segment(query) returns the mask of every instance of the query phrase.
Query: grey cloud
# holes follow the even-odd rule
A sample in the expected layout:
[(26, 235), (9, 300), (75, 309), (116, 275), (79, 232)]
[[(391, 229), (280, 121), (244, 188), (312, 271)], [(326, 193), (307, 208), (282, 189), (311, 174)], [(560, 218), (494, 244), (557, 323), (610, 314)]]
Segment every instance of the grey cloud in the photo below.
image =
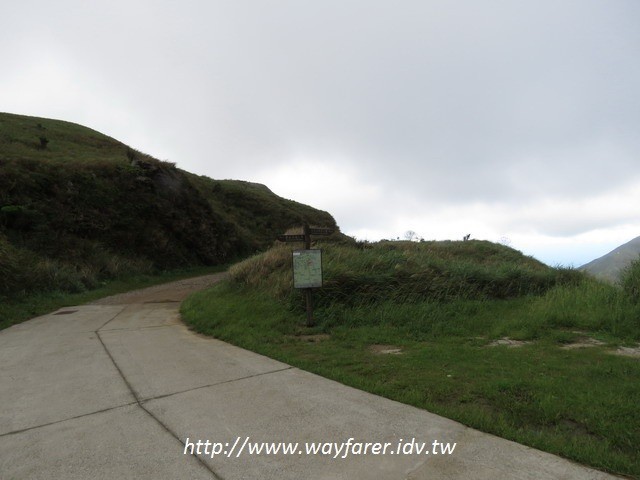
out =
[(239, 178), (298, 157), (331, 158), (338, 155), (359, 171), (359, 180), (387, 191), (401, 191), (425, 206), (476, 202), (523, 205), (544, 198), (587, 198), (640, 178), (637, 159), (640, 148), (640, 61), (640, 3), (630, 0), (500, 1), (352, 1), (126, 2), (115, 0), (101, 4), (63, 0), (56, 2), (20, 2), (13, 7), (1, 33), (3, 55), (13, 55), (7, 41), (18, 38), (22, 50), (37, 59), (38, 41), (73, 59), (78, 72), (127, 106), (154, 144), (137, 146), (154, 154), (154, 149), (176, 152), (178, 165), (207, 175)]

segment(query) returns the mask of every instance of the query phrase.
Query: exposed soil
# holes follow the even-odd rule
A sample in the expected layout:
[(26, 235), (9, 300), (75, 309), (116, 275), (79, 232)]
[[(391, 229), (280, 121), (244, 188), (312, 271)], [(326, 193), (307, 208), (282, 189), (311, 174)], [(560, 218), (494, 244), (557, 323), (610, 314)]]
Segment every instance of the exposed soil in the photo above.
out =
[(605, 345), (605, 342), (589, 337), (580, 337), (577, 341), (566, 344), (561, 347), (563, 349), (574, 349), (594, 347), (598, 346)]
[(375, 354), (393, 354), (395, 355), (402, 354), (402, 350), (400, 347), (392, 345), (388, 345), (374, 344), (369, 347), (370, 351)]
[(639, 345), (635, 347), (620, 347), (612, 353), (618, 355), (632, 357), (636, 358), (640, 358), (640, 345)]
[(119, 294), (97, 300), (90, 303), (100, 305), (116, 305), (146, 303), (164, 303), (181, 302), (192, 293), (208, 288), (223, 279), (228, 273), (222, 272), (208, 275), (185, 279)]
[(502, 338), (491, 342), (488, 346), (492, 347), (496, 346), (505, 345), (511, 348), (517, 348), (532, 342), (526, 341), (522, 341), (510, 339), (509, 337), (504, 337)]

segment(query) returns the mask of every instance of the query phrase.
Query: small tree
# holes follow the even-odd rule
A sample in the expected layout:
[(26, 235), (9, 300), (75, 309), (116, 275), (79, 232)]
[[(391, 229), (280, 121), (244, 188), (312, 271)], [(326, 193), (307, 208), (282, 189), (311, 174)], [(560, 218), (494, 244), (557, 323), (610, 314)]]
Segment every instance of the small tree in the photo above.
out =
[(413, 239), (417, 237), (417, 235), (414, 231), (410, 230), (409, 230), (405, 232), (404, 237), (405, 239), (409, 241), (413, 241)]
[(46, 137), (42, 136), (40, 137), (39, 138), (40, 144), (39, 148), (42, 149), (46, 149), (49, 142), (49, 141)]

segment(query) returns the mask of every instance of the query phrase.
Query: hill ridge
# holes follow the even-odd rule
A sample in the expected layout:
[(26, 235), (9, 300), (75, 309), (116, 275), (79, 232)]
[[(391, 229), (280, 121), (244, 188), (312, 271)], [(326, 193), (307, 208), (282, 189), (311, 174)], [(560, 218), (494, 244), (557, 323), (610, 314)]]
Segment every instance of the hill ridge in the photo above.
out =
[(617, 247), (608, 253), (581, 266), (579, 269), (603, 280), (614, 283), (619, 281), (621, 274), (629, 264), (640, 256), (640, 236), (639, 236)]
[(277, 235), (291, 226), (306, 222), (337, 228), (335, 221), (329, 213), (277, 196), (267, 186), (240, 180), (215, 180), (180, 169), (173, 163), (156, 159), (92, 129), (70, 122), (12, 114), (0, 113), (0, 277), (0, 296), (18, 292), (46, 289), (80, 290), (94, 286), (103, 279), (131, 273), (225, 263), (271, 246)]

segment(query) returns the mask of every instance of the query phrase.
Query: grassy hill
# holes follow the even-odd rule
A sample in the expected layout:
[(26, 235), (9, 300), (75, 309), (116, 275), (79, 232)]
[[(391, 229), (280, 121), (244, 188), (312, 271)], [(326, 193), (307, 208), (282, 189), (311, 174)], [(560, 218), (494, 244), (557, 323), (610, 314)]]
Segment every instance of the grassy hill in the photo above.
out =
[(205, 265), (218, 265), (268, 247), (276, 236), (291, 226), (305, 222), (335, 228), (335, 221), (328, 213), (276, 196), (265, 186), (230, 180), (219, 181), (185, 172), (171, 163), (155, 159), (89, 128), (63, 121), (0, 113), (0, 298), (31, 292), (50, 290), (77, 291), (95, 287), (103, 280), (131, 274)]
[[(445, 302), (458, 299), (481, 300), (511, 298), (543, 293), (559, 283), (569, 283), (580, 278), (579, 272), (554, 269), (511, 248), (489, 242), (473, 240), (466, 242), (443, 241), (417, 242), (385, 241), (374, 244), (362, 242), (343, 242), (339, 244), (323, 241), (323, 261), (325, 270), (323, 286), (316, 294), (316, 308), (332, 311), (361, 306), (368, 307), (384, 301), (406, 305), (429, 301)], [(236, 265), (230, 271), (232, 281), (236, 284), (254, 287), (257, 291), (265, 291), (281, 301), (294, 302), (297, 297), (291, 288), (290, 247), (278, 244), (266, 252)], [(332, 313), (325, 321), (336, 316)]]
[(640, 354), (640, 262), (628, 270), (621, 288), (604, 283), (575, 270), (551, 268), (506, 246), (480, 241), (358, 243), (322, 241), (315, 246), (322, 248), (324, 286), (313, 291), (315, 325), (307, 328), (303, 294), (292, 288), (291, 249), (298, 245), (281, 244), (231, 267), (228, 281), (188, 298), (182, 305), (182, 318), (196, 330), (352, 386), (443, 415), (469, 426), (602, 469), (640, 478), (640, 417), (636, 414), (640, 393), (640, 363), (637, 358), (618, 356), (616, 352)]

